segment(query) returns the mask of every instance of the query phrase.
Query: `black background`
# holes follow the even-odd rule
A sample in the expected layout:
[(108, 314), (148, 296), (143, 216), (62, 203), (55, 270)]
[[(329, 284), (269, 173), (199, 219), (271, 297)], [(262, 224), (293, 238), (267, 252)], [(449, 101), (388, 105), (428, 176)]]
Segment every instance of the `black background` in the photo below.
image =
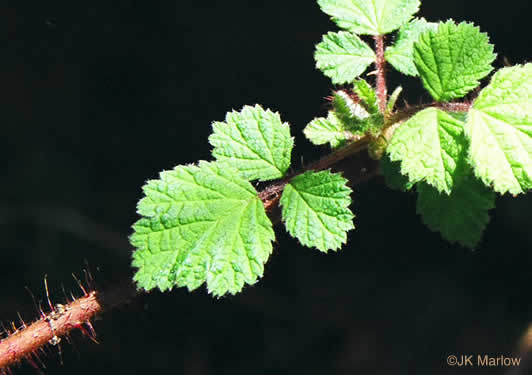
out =
[[(65, 302), (61, 288), (81, 294), (70, 273), (81, 275), (86, 263), (101, 289), (132, 275), (127, 237), (136, 218), (135, 207), (145, 180), (156, 177), (160, 170), (211, 157), (207, 139), (212, 121), (223, 120), (227, 111), (256, 103), (280, 112), (283, 120), (290, 123), (296, 144), (293, 160), (296, 167), (327, 152), (326, 148), (311, 147), (300, 131), (314, 117), (326, 113), (324, 97), (330, 94), (331, 82), (314, 68), (313, 51), (322, 34), (337, 28), (313, 1), (235, 1), (157, 2), (125, 1), (92, 2), (8, 1), (0, 2), (0, 108), (2, 179), (0, 186), (0, 319), (6, 324), (20, 314), (29, 322), (38, 316), (27, 287), (45, 304), (43, 278), (47, 273), (53, 303)], [(532, 319), (531, 197), (500, 197), (481, 246), (474, 252), (447, 243), (424, 227), (415, 213), (415, 195), (388, 191), (379, 178), (357, 187), (353, 195), (357, 229), (349, 234), (348, 244), (336, 254), (326, 255), (301, 247), (276, 226), (277, 242), (262, 280), (239, 295), (216, 300), (208, 296), (204, 287), (190, 294), (183, 289), (140, 296), (130, 304), (102, 315), (94, 324), (101, 344), (97, 345), (75, 332), (69, 344), (62, 342), (62, 366), (56, 347), (47, 350), (45, 374), (82, 373), (272, 374), (454, 374), (460, 370), (445, 365), (447, 354), (511, 354)], [(525, 0), (489, 7), (484, 1), (425, 1), (419, 14), (432, 21), (449, 19), (472, 21), (488, 33), (498, 55), (495, 67), (502, 68), (504, 55), (513, 65), (530, 59), (530, 6)], [(412, 104), (429, 98), (416, 79), (405, 80), (406, 96)], [(503, 373), (503, 369), (459, 369), (468, 373)], [(37, 373), (24, 362), (14, 373)], [(390, 88), (404, 78), (391, 73)]]

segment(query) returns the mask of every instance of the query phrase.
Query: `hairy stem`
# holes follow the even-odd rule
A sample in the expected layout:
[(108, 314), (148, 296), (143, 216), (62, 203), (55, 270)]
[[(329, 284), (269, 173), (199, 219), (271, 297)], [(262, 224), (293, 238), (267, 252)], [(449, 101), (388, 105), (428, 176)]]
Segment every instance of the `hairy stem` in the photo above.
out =
[(393, 115), (386, 119), (385, 123), (385, 127), (392, 126), (403, 122), (414, 115), (418, 112), (422, 110), (427, 108), (432, 107), (438, 108), (448, 112), (468, 112), (471, 106), (472, 106), (472, 102), (450, 102), (446, 103), (438, 102), (427, 103), (414, 106), (407, 106), (403, 109), (394, 113)]
[(312, 170), (317, 171), (329, 168), (350, 156), (354, 155), (367, 148), (370, 140), (369, 137), (365, 136), (356, 141), (334, 151), (330, 154), (306, 166), (301, 170), (286, 177), (278, 182), (272, 184), (263, 189), (259, 194), (260, 199), (264, 202), (266, 211), (268, 212), (272, 203), (271, 202), (271, 198), (276, 198), (282, 191), (288, 182), (297, 175), (301, 174), (307, 171)]
[(138, 293), (130, 279), (103, 293), (95, 291), (86, 292), (84, 296), (64, 305), (58, 305), (52, 306), (52, 310), (47, 314), (41, 311), (41, 318), (27, 326), (23, 321), (21, 327), (0, 342), (0, 374), (4, 374), (7, 367), (24, 359), (35, 365), (33, 358), (38, 358), (38, 350), (46, 344), (56, 345), (60, 342), (60, 338), (68, 334), (73, 330), (79, 329), (95, 341), (94, 334), (90, 321), (95, 315), (127, 302)]
[[(129, 301), (139, 293), (129, 277), (116, 286), (101, 292), (94, 290), (85, 293), (83, 297), (77, 299), (65, 305), (50, 306), (51, 310), (47, 315), (42, 310), (40, 319), (27, 326), (23, 321), (22, 326), (0, 342), (0, 374), (4, 374), (7, 367), (24, 359), (34, 363), (33, 357), (37, 357), (39, 349), (49, 343), (54, 345), (59, 342), (61, 336), (68, 335), (72, 330), (79, 329), (94, 339), (90, 322), (97, 314), (104, 312)], [(379, 174), (379, 162), (369, 158), (368, 154), (361, 152), (367, 148), (371, 140), (369, 136), (365, 136), (302, 168), (302, 170), (266, 187), (260, 191), (259, 196), (272, 223), (276, 224), (281, 221), (281, 211), (279, 205), (280, 196), (287, 183), (295, 176), (310, 170), (321, 170), (329, 168), (341, 171), (348, 180), (351, 188), (374, 177)], [(431, 103), (416, 106), (408, 107), (394, 113), (390, 118), (386, 119), (385, 128), (391, 128), (399, 124), (420, 110), (432, 106), (438, 107), (450, 111), (467, 111), (472, 103)], [(385, 88), (379, 90), (379, 98), (385, 105), (386, 95), (386, 90), (384, 82), (384, 73), (377, 75), (378, 81)]]
[[(290, 175), (279, 181), (268, 186), (259, 192), (259, 197), (263, 202), (267, 213), (273, 223), (276, 224), (281, 221), (281, 213), (279, 205), (280, 196), (286, 185), (293, 177), (306, 171), (313, 170), (319, 171), (324, 169), (331, 168), (342, 171), (348, 180), (351, 187), (375, 177), (379, 174), (379, 167), (378, 162), (368, 157), (368, 154), (361, 155), (360, 151), (366, 150), (371, 140), (370, 136), (367, 135), (359, 139), (306, 166), (300, 171)], [(471, 102), (453, 102), (447, 103), (434, 102), (413, 106), (408, 106), (396, 112), (385, 120), (384, 131), (391, 130), (388, 137), (392, 135), (394, 130), (403, 122), (425, 108), (434, 107), (451, 112), (467, 112), (471, 106)], [(357, 155), (356, 161), (351, 160), (354, 155)]]
[(376, 57), (375, 63), (376, 73), (376, 90), (378, 101), (379, 108), (380, 112), (384, 114), (386, 109), (387, 97), (386, 72), (386, 66), (384, 52), (384, 35), (378, 35), (374, 36)]
[[(35, 365), (34, 357), (38, 358), (37, 354), (40, 348), (48, 344), (56, 345), (61, 337), (68, 334), (75, 329), (79, 329), (94, 339), (90, 322), (96, 315), (127, 302), (136, 296), (138, 292), (131, 279), (127, 277), (120, 285), (101, 292), (93, 290), (66, 305), (57, 305), (52, 307), (50, 312), (46, 314), (42, 311), (40, 319), (27, 326), (22, 321), (22, 326), (0, 342), (0, 375), (10, 365), (25, 359)], [(329, 168), (344, 170), (346, 174), (353, 174), (348, 177), (351, 186), (367, 180), (378, 174), (378, 163), (364, 155), (352, 156), (367, 147), (368, 139), (365, 138), (341, 148), (327, 156), (305, 167), (300, 173), (309, 170), (318, 170)], [(279, 196), (287, 182), (297, 174), (293, 174), (292, 176), (276, 184), (267, 187), (259, 193), (265, 205), (266, 212), (274, 224), (279, 223), (281, 218), (280, 211), (278, 204)]]

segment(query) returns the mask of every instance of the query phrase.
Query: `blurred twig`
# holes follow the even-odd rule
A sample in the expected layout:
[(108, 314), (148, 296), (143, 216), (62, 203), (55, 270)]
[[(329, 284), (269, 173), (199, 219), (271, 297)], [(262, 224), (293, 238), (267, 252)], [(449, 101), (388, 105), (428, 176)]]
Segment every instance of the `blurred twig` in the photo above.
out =
[(86, 241), (94, 245), (108, 250), (121, 257), (129, 257), (132, 250), (126, 236), (108, 226), (91, 219), (80, 212), (72, 208), (66, 207), (56, 203), (41, 203), (31, 204), (26, 202), (22, 204), (3, 202), (0, 205), (0, 225), (8, 225), (20, 222), (29, 222), (39, 226), (64, 232)]

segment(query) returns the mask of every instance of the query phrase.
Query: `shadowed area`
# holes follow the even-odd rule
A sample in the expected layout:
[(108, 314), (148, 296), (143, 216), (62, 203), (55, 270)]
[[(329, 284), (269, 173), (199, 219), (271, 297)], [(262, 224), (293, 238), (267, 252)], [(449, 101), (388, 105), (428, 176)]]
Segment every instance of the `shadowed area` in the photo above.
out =
[[(28, 288), (43, 307), (47, 305), (43, 279), (47, 273), (52, 304), (63, 303), (72, 290), (76, 297), (82, 294), (71, 274), (82, 275), (87, 268), (102, 291), (131, 276), (130, 226), (138, 219), (135, 208), (145, 181), (176, 165), (210, 159), (210, 122), (223, 120), (227, 111), (258, 103), (280, 113), (282, 120), (290, 123), (295, 142), (292, 167), (297, 169), (327, 154), (327, 147), (316, 148), (303, 138), (302, 129), (313, 117), (325, 115), (332, 84), (314, 67), (313, 52), (323, 33), (338, 30), (316, 4), (275, 0), (267, 2), (137, 2), (123, 1), (80, 3), (76, 2), (0, 3), (0, 36), (3, 46), (0, 72), (3, 134), (0, 150), (3, 172), (0, 187), (0, 322), (18, 321), (17, 311), (27, 323), (39, 317)], [(70, 344), (61, 342), (61, 362), (57, 347), (50, 346), (42, 356), (48, 374), (140, 373), (221, 374), (454, 374), (459, 370), (446, 364), (447, 355), (483, 354), (511, 356), (532, 320), (531, 290), (532, 197), (500, 197), (481, 246), (473, 252), (447, 243), (423, 226), (415, 212), (416, 195), (387, 190), (379, 177), (354, 187), (355, 230), (350, 232), (344, 249), (327, 255), (300, 246), (276, 225), (276, 242), (262, 281), (236, 296), (213, 300), (203, 287), (192, 293), (180, 288), (168, 293), (151, 292), (98, 317), (93, 323), (100, 345), (74, 332)], [(495, 10), (460, 1), (426, 2), (419, 13), (430, 21), (449, 19), (472, 21), (488, 33), (498, 55), (495, 68), (503, 67), (504, 56), (512, 65), (530, 59), (529, 4), (521, 0)], [(430, 100), (419, 81), (388, 72), (390, 93), (400, 81), (411, 105)], [(459, 369), (468, 374), (505, 373), (503, 367)], [(23, 363), (13, 374), (36, 374), (30, 363)], [(352, 170), (358, 173), (360, 161), (353, 161)]]

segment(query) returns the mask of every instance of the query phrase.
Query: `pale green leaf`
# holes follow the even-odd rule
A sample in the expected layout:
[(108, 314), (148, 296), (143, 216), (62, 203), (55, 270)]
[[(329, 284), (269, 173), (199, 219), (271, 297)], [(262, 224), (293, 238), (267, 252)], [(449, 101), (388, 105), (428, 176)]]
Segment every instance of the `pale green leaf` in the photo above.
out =
[(333, 112), (329, 112), (327, 118), (320, 117), (313, 120), (307, 125), (303, 131), (307, 139), (309, 139), (313, 144), (318, 145), (329, 143), (332, 148), (338, 147), (348, 140), (355, 140), (359, 136), (350, 131), (346, 126), (346, 124), (339, 119)]
[(466, 134), (470, 141), (470, 163), (474, 168), (475, 174), (496, 191), (502, 194), (508, 192), (515, 194), (521, 193), (532, 188), (532, 64), (522, 65), (501, 69), (493, 77), (489, 85), (481, 91), (469, 112)]
[(464, 123), (455, 116), (436, 108), (428, 108), (419, 112), (398, 128), (395, 132), (388, 146), (387, 151), (392, 161), (401, 161), (401, 172), (408, 176), (411, 183), (423, 181), (448, 194), (451, 192), (454, 182), (453, 176), (459, 160), (464, 157), (464, 152), (467, 146), (467, 142), (463, 131)]
[(429, 30), (437, 30), (438, 24), (436, 23), (428, 22), (423, 18), (418, 19), (416, 18), (400, 28), (394, 45), (386, 48), (385, 55), (386, 60), (397, 70), (404, 74), (411, 76), (417, 76), (418, 72), (413, 60), (413, 45), (422, 33)]
[(491, 64), (495, 58), (493, 51), (493, 45), (489, 43), (488, 36), (472, 24), (463, 22), (457, 25), (451, 20), (445, 23), (440, 23), (437, 31), (427, 31), (419, 36), (418, 41), (414, 43), (414, 62), (425, 87), (436, 101), (446, 101), (464, 96), (479, 85), (479, 80), (488, 75), (492, 70)]
[(323, 12), (331, 16), (334, 22), (340, 27), (351, 31), (357, 34), (384, 35), (398, 28), (403, 24), (409, 21), (419, 8), (420, 0), (317, 0)]
[(329, 76), (334, 84), (340, 84), (352, 82), (357, 77), (364, 72), (369, 65), (375, 60), (375, 54), (371, 48), (357, 36), (351, 33), (342, 31), (337, 33), (330, 32), (323, 36), (322, 42), (318, 44), (314, 55), (316, 62), (316, 67), (322, 71), (328, 78)]
[(209, 138), (210, 145), (214, 146), (212, 153), (217, 160), (224, 161), (237, 170), (242, 177), (248, 180), (256, 180), (265, 181), (283, 177), (291, 162), (291, 153), (293, 146), (293, 139), (290, 135), (290, 129), (288, 124), (282, 122), (278, 113), (263, 109), (258, 105), (253, 106), (244, 106), (240, 112), (234, 111), (227, 113), (225, 122), (213, 122), (213, 132)]
[(285, 187), (280, 202), (282, 209), (282, 218), (289, 233), (300, 241), (305, 246), (318, 248), (320, 251), (335, 250), (347, 241), (347, 231), (354, 229), (353, 220), (354, 216), (348, 207), (351, 202), (350, 195), (351, 190), (346, 185), (347, 180), (339, 174), (328, 171), (317, 172), (309, 171), (293, 178)]
[(138, 287), (148, 290), (158, 287), (162, 291), (178, 287), (186, 287), (191, 291), (206, 282), (209, 292), (217, 297), (229, 293), (234, 294), (242, 290), (244, 284), (253, 284), (263, 273), (263, 267), (271, 252), (274, 235), (271, 223), (265, 212), (263, 204), (251, 184), (238, 176), (237, 171), (226, 165), (215, 163), (200, 162), (198, 166), (178, 166), (174, 170), (161, 172), (159, 180), (149, 181), (143, 188), (145, 196), (138, 204), (138, 211), (143, 217), (133, 226), (134, 232), (130, 239), (136, 250), (133, 255), (133, 266), (138, 269), (134, 277)]
[(417, 184), (418, 195), (417, 208), (417, 213), (421, 215), (422, 221), (433, 231), (440, 232), (443, 238), (452, 243), (456, 242), (465, 247), (474, 248), (478, 245), (489, 219), (488, 210), (494, 208), (495, 194), (473, 176), (469, 169), (458, 181), (450, 195), (440, 193), (432, 187), (424, 183)]
[(374, 88), (370, 85), (363, 79), (356, 79), (353, 84), (353, 91), (357, 94), (361, 101), (361, 104), (365, 105), (366, 110), (371, 114), (375, 114), (379, 113), (378, 101), (376, 93)]
[(397, 101), (402, 91), (402, 87), (398, 86), (391, 94), (386, 107), (386, 114), (388, 115), (392, 113), (395, 107)]

